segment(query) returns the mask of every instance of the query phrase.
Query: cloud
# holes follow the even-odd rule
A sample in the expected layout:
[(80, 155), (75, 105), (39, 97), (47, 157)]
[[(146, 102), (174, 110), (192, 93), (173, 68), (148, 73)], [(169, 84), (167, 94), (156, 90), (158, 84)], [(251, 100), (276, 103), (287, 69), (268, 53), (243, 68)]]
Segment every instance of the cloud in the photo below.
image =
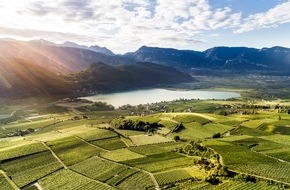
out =
[(186, 0), (173, 2), (166, 0), (122, 0), (118, 1), (114, 0), (85, 0), (81, 1), (77, 0), (32, 0), (19, 3), (16, 7), (14, 3), (6, 4), (7, 13), (0, 13), (0, 17), (3, 19), (5, 14), (10, 14), (11, 20), (5, 19), (0, 20), (0, 26), (10, 28), (0, 32), (3, 34), (26, 37), (29, 38), (36, 37), (56, 39), (72, 37), (71, 41), (77, 41), (81, 36), (86, 36), (85, 41), (92, 40), (90, 46), (94, 43), (99, 43), (103, 46), (107, 46), (117, 52), (121, 49), (125, 51), (124, 44), (128, 47), (134, 47), (146, 44), (154, 44), (157, 46), (165, 46), (169, 45), (182, 48), (194, 44), (204, 42), (199, 35), (203, 30), (209, 30), (238, 25), (240, 17), (240, 13), (232, 13), (231, 9), (227, 7), (217, 9), (213, 9), (207, 0)]
[(85, 36), (77, 34), (71, 33), (65, 33), (49, 31), (34, 30), (28, 29), (22, 29), (12, 28), (0, 27), (0, 36), (5, 37), (14, 37), (18, 38), (20, 37), (28, 39), (39, 39), (43, 38), (54, 41), (64, 41), (62, 40), (68, 41), (72, 39), (74, 39), (77, 41), (89, 41), (96, 40), (96, 38), (93, 38), (89, 36)]
[(0, 17), (1, 36), (16, 36), (26, 38), (44, 38), (50, 40), (64, 41), (68, 40), (73, 41), (87, 45), (93, 45), (96, 43), (102, 46), (106, 46), (116, 52), (123, 52), (132, 50), (142, 45), (171, 46), (178, 48), (182, 48), (192, 46), (192, 44), (207, 43), (202, 33), (208, 31), (215, 33), (215, 30), (222, 29), (229, 29), (237, 33), (253, 30), (259, 28), (275, 26), (289, 21), (289, 6), (290, 2), (282, 4), (265, 13), (251, 15), (246, 19), (242, 20), (242, 13), (233, 11), (230, 7), (225, 7), (215, 8), (210, 5), (209, 0), (185, 0), (172, 2), (168, 0), (77, 0), (31, 0), (14, 2), (10, 0), (0, 0), (0, 4), (1, 8)]
[(254, 14), (249, 15), (248, 17), (244, 19), (241, 25), (235, 30), (234, 29), (234, 33), (240, 33), (247, 32), (264, 28), (278, 27), (278, 26), (286, 23), (290, 23), (290, 1), (286, 2), (278, 5), (271, 9), (265, 12)]

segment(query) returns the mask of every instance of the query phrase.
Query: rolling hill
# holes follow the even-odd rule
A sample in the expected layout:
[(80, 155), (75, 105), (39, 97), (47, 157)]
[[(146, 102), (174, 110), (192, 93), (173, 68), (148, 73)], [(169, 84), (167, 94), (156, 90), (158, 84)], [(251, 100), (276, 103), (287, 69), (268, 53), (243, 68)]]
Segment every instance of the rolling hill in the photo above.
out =
[(160, 84), (169, 84), (187, 82), (194, 82), (193, 78), (188, 74), (177, 70), (171, 67), (164, 66), (152, 63), (143, 62), (139, 62), (134, 64), (127, 64), (114, 66), (110, 66), (100, 62), (98, 62), (90, 65), (88, 68), (81, 72), (74, 75), (76, 81), (84, 88), (96, 90), (107, 91), (125, 90), (137, 88), (151, 87)]
[[(105, 63), (114, 65), (128, 63), (133, 63), (134, 61), (130, 59), (117, 55), (108, 55), (103, 53), (97, 52), (98, 46), (90, 47), (91, 49), (82, 48), (78, 46), (72, 47), (71, 43), (61, 44), (63, 45), (57, 45), (47, 41), (42, 40), (26, 42), (7, 40), (0, 40), (0, 57), (3, 57), (11, 59), (20, 59), (28, 61), (38, 65), (52, 72), (66, 74), (80, 71), (90, 65), (91, 63), (100, 61)], [(106, 51), (103, 48), (102, 51)]]
[(39, 95), (52, 95), (65, 94), (71, 92), (73, 86), (63, 78), (49, 71), (44, 69), (36, 64), (19, 59), (0, 58), (0, 96), (17, 97), (25, 97)]

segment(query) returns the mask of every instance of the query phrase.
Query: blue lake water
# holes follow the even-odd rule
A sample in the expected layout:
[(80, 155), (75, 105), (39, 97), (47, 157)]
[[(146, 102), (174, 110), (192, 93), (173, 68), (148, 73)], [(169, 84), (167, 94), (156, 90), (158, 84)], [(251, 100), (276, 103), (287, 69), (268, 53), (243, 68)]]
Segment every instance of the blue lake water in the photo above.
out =
[(195, 90), (181, 91), (176, 90), (158, 89), (153, 89), (137, 90), (131, 91), (114, 93), (106, 94), (100, 94), (83, 98), (93, 101), (100, 101), (105, 102), (114, 106), (117, 107), (128, 104), (133, 105), (152, 103), (164, 101), (171, 101), (181, 99), (224, 99), (240, 97), (240, 94), (235, 92), (210, 91)]

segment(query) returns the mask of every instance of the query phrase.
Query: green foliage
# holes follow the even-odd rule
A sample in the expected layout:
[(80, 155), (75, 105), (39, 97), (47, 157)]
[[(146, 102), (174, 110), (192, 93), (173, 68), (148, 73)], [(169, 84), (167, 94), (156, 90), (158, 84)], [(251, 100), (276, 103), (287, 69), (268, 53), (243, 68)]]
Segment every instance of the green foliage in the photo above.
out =
[(169, 130), (173, 130), (176, 126), (178, 123), (178, 122), (173, 121), (175, 120), (167, 120), (165, 119), (158, 122), (158, 123), (163, 126), (169, 129)]
[(38, 190), (38, 186), (37, 188), (35, 185), (31, 185), (33, 186), (29, 186), (22, 189), (24, 190)]
[(115, 131), (116, 132), (122, 136), (126, 138), (130, 137), (129, 136), (137, 135), (146, 134), (142, 131), (138, 131), (128, 130), (121, 129), (123, 130), (118, 129), (114, 129)]
[(212, 138), (220, 138), (221, 136), (222, 135), (218, 132), (214, 134), (213, 134)]
[(39, 183), (43, 189), (47, 190), (64, 189), (62, 190), (76, 189), (78, 190), (85, 189), (87, 189), (83, 187), (88, 187), (88, 189), (93, 187), (97, 190), (106, 190), (113, 189), (113, 188), (107, 185), (93, 181), (93, 180), (69, 170), (61, 170), (59, 171), (54, 173), (40, 180)]
[(110, 179), (105, 182), (109, 184), (109, 185), (116, 186), (126, 179), (127, 178), (138, 172), (138, 170), (136, 169), (131, 168), (124, 170), (116, 175), (115, 175)]
[(164, 171), (170, 169), (183, 166), (191, 166), (193, 163), (193, 159), (189, 157), (186, 157), (182, 155), (172, 152), (163, 153), (150, 155), (146, 157), (133, 159), (132, 160), (124, 161), (123, 163), (140, 168), (152, 172)]
[(1, 172), (0, 174), (0, 184), (1, 190), (13, 190), (14, 189), (11, 185), (2, 174)]
[(148, 156), (149, 155), (159, 154), (169, 152), (169, 151), (163, 148), (156, 145), (146, 145), (142, 146), (132, 146), (128, 148), (130, 150), (137, 153)]
[(174, 170), (163, 172), (158, 173), (154, 174), (154, 176), (158, 184), (161, 186), (168, 184), (170, 184), (186, 180), (193, 178), (189, 173), (184, 170), (180, 169), (176, 170)]
[(82, 133), (77, 134), (77, 136), (89, 142), (90, 141), (98, 140), (103, 139), (115, 137), (119, 136), (114, 132), (106, 129), (95, 129), (88, 132)]
[(141, 168), (147, 171), (152, 172), (159, 172), (168, 170), (178, 168), (187, 167), (192, 166), (193, 162), (193, 158), (187, 157), (180, 157), (182, 158), (178, 158), (167, 160), (163, 160), (159, 162), (154, 162), (146, 164), (141, 164), (136, 166), (136, 167)]
[(118, 149), (125, 148), (127, 147), (125, 143), (118, 137), (114, 137), (112, 138), (104, 139), (93, 141), (91, 141), (89, 142), (100, 147), (104, 148), (108, 150), (114, 150)]
[(264, 121), (262, 120), (252, 120), (244, 122), (240, 125), (250, 128), (255, 129), (262, 125), (263, 123), (264, 125)]
[(162, 136), (157, 134), (152, 135), (148, 134), (150, 135), (137, 135), (128, 137), (130, 138), (130, 139), (134, 144), (138, 146), (143, 145), (153, 144), (164, 143), (172, 142), (173, 140), (167, 137)]
[(143, 172), (139, 172), (129, 177), (125, 180), (121, 182), (121, 183), (117, 185), (118, 188), (123, 189), (141, 189), (139, 190), (144, 189), (144, 190), (154, 186), (154, 184), (149, 175)]
[(239, 181), (230, 181), (224, 182), (214, 186), (211, 186), (213, 187), (208, 189), (212, 189), (227, 190), (232, 189), (249, 190), (280, 190), (285, 188), (278, 187), (280, 186), (270, 185), (266, 182), (261, 181), (257, 182), (249, 182), (251, 181), (246, 182), (238, 180)]
[(260, 176), (276, 180), (283, 182), (290, 182), (290, 165), (284, 162), (281, 162), (273, 158), (268, 157), (262, 154), (252, 151), (246, 146), (235, 145), (231, 143), (225, 142), (218, 142), (213, 140), (211, 141), (207, 141), (205, 144), (211, 147), (221, 155), (223, 163), (230, 169), (239, 172), (247, 173), (247, 174)]
[(67, 137), (61, 139), (47, 142), (47, 144), (58, 156), (67, 166), (70, 166), (82, 161), (86, 159), (100, 154), (103, 150), (99, 148), (95, 147), (92, 146), (75, 137)]
[(86, 106), (86, 110), (87, 109), (91, 111), (101, 111), (114, 110), (114, 107), (111, 105), (109, 105), (105, 102), (97, 101), (99, 102), (94, 102), (92, 105), (88, 106)]
[(100, 183), (96, 181), (92, 181), (76, 189), (74, 188), (72, 189), (79, 190), (112, 190), (116, 189), (105, 184)]
[(127, 119), (119, 118), (115, 119), (111, 122), (111, 126), (113, 126), (113, 128), (120, 129), (132, 130), (141, 131), (153, 131), (160, 127), (163, 127), (157, 122), (152, 122), (150, 119), (148, 122), (148, 118), (143, 118), (141, 117), (137, 119), (142, 119), (140, 120), (135, 119), (137, 118)]
[(149, 164), (153, 162), (158, 162), (162, 161), (167, 160), (178, 158), (182, 158), (184, 157), (183, 155), (172, 152), (166, 152), (162, 153), (149, 155), (145, 157), (138, 158), (122, 162), (131, 166), (134, 166), (144, 164)]
[(238, 174), (233, 178), (236, 180), (247, 182), (256, 182), (257, 179), (255, 177), (247, 175), (248, 174)]
[(272, 135), (272, 133), (268, 132), (258, 129), (256, 129), (245, 127), (240, 126), (240, 127), (237, 128), (231, 132), (231, 135), (242, 135), (257, 136), (261, 136)]
[(180, 138), (177, 134), (175, 137), (174, 135), (174, 140), (177, 141), (181, 140), (180, 139)]
[(90, 178), (99, 180), (104, 182), (112, 178), (122, 172), (126, 170), (129, 170), (129, 167), (123, 165), (117, 164), (113, 162), (102, 159), (102, 158), (95, 157), (86, 160), (71, 167), (71, 169), (86, 176)]
[(13, 148), (1, 150), (0, 148), (0, 161), (2, 161), (8, 159), (19, 157), (26, 155), (35, 153), (40, 152), (47, 150), (45, 146), (43, 144), (39, 143), (32, 143), (34, 144), (29, 144)]
[(179, 122), (185, 123), (189, 123), (196, 122), (202, 125), (206, 124), (211, 122), (211, 121), (203, 117), (191, 114), (182, 114), (178, 115), (175, 117), (173, 119)]
[(145, 157), (145, 156), (131, 151), (125, 148), (124, 149), (120, 149), (109, 152), (101, 153), (101, 156), (108, 159), (119, 162), (122, 161), (132, 160), (133, 159)]
[(8, 161), (1, 164), (1, 168), (6, 171), (8, 176), (11, 176), (12, 180), (20, 187), (22, 187), (28, 184), (49, 174), (61, 168), (62, 167), (55, 158), (51, 155), (49, 151), (45, 151), (45, 152), (36, 153), (34, 154), (25, 156)]

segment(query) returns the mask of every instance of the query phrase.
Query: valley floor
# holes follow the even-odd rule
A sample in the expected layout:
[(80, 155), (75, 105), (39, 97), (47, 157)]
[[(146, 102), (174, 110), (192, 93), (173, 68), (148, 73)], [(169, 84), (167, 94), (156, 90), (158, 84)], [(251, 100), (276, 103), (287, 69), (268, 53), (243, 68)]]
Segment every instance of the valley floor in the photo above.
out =
[(61, 102), (51, 102), (28, 100), (21, 103), (5, 105), (1, 107), (0, 114), (12, 116), (0, 119), (0, 182), (2, 190), (19, 189), (29, 190), (78, 189), (207, 189), (286, 189), (290, 187), (290, 99), (264, 98), (245, 96), (241, 98), (225, 100), (182, 100), (135, 106), (124, 106), (119, 109), (113, 109), (106, 104), (96, 105), (82, 100), (68, 99)]

